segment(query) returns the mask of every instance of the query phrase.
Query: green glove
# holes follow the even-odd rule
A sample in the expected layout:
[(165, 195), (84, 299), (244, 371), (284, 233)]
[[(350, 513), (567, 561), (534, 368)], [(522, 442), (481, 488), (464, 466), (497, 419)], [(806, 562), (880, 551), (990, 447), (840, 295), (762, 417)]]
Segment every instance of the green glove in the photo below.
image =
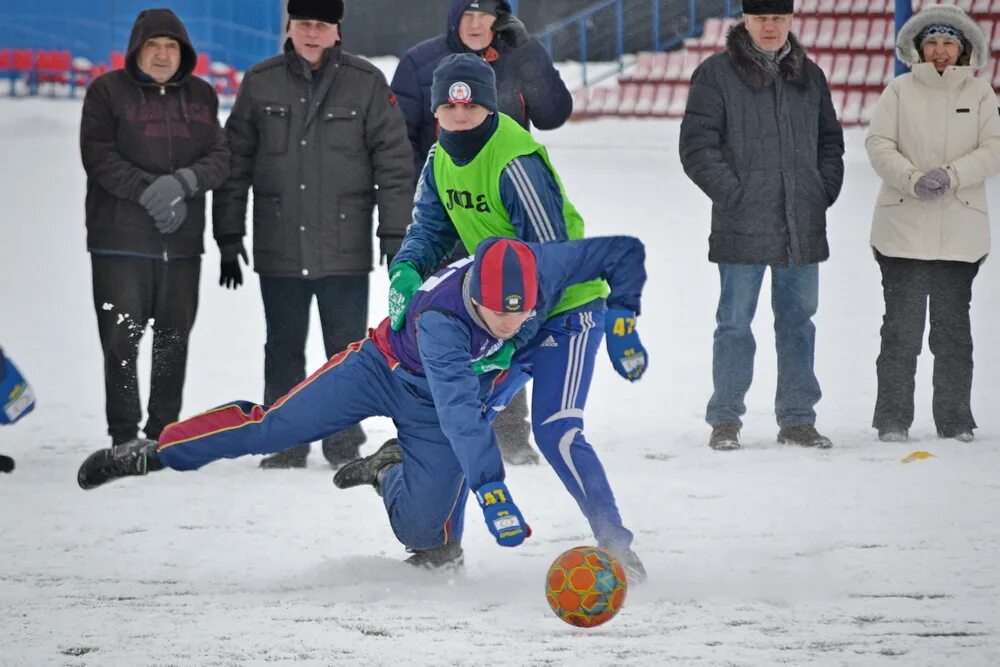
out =
[(409, 262), (401, 262), (390, 270), (390, 286), (388, 300), (388, 306), (391, 328), (397, 332), (404, 327), (406, 310), (413, 295), (418, 289), (423, 281), (415, 266)]
[(512, 357), (517, 350), (512, 340), (507, 340), (500, 349), (494, 353), (472, 362), (472, 366), (474, 371), (477, 375), (500, 370), (507, 370), (510, 366)]

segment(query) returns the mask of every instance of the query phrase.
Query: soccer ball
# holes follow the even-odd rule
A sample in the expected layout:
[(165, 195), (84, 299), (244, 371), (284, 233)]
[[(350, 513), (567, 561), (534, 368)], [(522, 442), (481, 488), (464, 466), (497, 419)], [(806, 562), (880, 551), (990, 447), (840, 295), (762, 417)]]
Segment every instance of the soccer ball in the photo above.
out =
[(597, 547), (581, 546), (569, 550), (557, 557), (550, 567), (546, 579), (546, 597), (552, 609), (563, 621), (578, 627), (592, 627), (600, 625), (614, 617), (624, 604), (627, 588), (626, 576), (623, 567), (611, 554)]

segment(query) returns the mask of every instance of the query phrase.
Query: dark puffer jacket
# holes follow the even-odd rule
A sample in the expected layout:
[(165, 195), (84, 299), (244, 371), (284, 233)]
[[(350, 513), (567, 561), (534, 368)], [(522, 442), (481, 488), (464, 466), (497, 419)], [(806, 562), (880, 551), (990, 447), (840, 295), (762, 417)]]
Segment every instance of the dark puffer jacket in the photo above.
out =
[(709, 58), (695, 71), (679, 139), (680, 156), (685, 172), (713, 201), (709, 256), (712, 262), (781, 266), (809, 264), (824, 261), (830, 255), (826, 235), (826, 211), (839, 195), (843, 178), (843, 133), (833, 107), (829, 88), (822, 70), (809, 59), (793, 35), (789, 35), (789, 50), (776, 67), (754, 45), (743, 23), (735, 25), (728, 34), (726, 51)]
[[(205, 222), (205, 192), (223, 183), (229, 171), (229, 150), (217, 118), (218, 104), (216, 93), (208, 83), (192, 75), (197, 57), (183, 24), (173, 12), (163, 9), (141, 11), (133, 27), (124, 69), (109, 72), (97, 78), (88, 88), (83, 106), (80, 136), (82, 162), (87, 175), (86, 218), (89, 251), (168, 258), (197, 256), (202, 253)], [(192, 169), (198, 179), (198, 192), (187, 204), (188, 218), (178, 231), (163, 236), (138, 200), (147, 186), (160, 176), (185, 167)], [(137, 56), (145, 41), (154, 37), (170, 37), (181, 43), (181, 63), (175, 78), (163, 85), (157, 84), (138, 69)]]
[(260, 62), (247, 72), (225, 129), (232, 149), (232, 173), (226, 184), (215, 193), (213, 206), (216, 238), (244, 235), (249, 187), (253, 187), (254, 270), (271, 277), (321, 278), (336, 275), (365, 275), (372, 269), (372, 213), (377, 203), (379, 211), (378, 235), (386, 252), (395, 252), (410, 220), (414, 186), (414, 171), (403, 119), (383, 74), (369, 62), (341, 51), (339, 44), (328, 50), (313, 82), (307, 63), (286, 43), (286, 53)]
[[(498, 94), (498, 110), (513, 118), (527, 130), (533, 126), (546, 131), (563, 126), (572, 112), (572, 97), (541, 42), (535, 38), (515, 49), (496, 36), (492, 44), (481, 54), (493, 67), (496, 75)], [(474, 0), (452, 0), (445, 34), (425, 41), (412, 48), (402, 57), (390, 85), (397, 96), (405, 118), (418, 175), (431, 147), (437, 139), (437, 123), (431, 108), (431, 87), (434, 71), (442, 59), (449, 54), (472, 52), (459, 39), (459, 25), (462, 15)], [(499, 0), (500, 9), (510, 12), (511, 8), (507, 0)]]

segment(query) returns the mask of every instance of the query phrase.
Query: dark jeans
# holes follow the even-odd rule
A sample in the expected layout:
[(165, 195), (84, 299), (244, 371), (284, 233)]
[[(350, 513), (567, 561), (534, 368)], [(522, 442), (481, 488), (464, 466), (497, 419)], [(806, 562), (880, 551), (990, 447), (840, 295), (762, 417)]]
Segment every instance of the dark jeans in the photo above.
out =
[(197, 309), (201, 259), (197, 258), (164, 260), (126, 256), (95, 255), (91, 255), (94, 303), (103, 352), (108, 430), (115, 445), (137, 437), (141, 413), (136, 362), (139, 343), (150, 319), (154, 320), (153, 331), (151, 378), (145, 435), (156, 440), (165, 426), (178, 418), (181, 407), (189, 338)]
[[(335, 276), (313, 280), (297, 278), (271, 277), (260, 275), (260, 285), (266, 321), (264, 404), (270, 405), (307, 377), (305, 352), (312, 299), (316, 298), (321, 324), (325, 350), (328, 358), (341, 351), (351, 343), (365, 338), (367, 331), (369, 284), (368, 276)], [(364, 434), (358, 424), (330, 437), (364, 441)], [(309, 451), (306, 443), (303, 453)]]
[(875, 252), (881, 270), (885, 310), (881, 332), (881, 348), (877, 363), (878, 391), (872, 426), (880, 430), (908, 429), (913, 422), (915, 378), (917, 358), (921, 351), (929, 301), (929, 348), (934, 357), (933, 378), (933, 417), (938, 433), (947, 438), (976, 427), (970, 406), (973, 369), (973, 346), (970, 321), (971, 288), (980, 263), (949, 261), (930, 261), (887, 257)]
[[(822, 396), (814, 370), (815, 328), (811, 318), (816, 313), (818, 304), (818, 264), (784, 268), (771, 266), (771, 287), (778, 370), (775, 410), (778, 425), (783, 428), (816, 423), (814, 407)], [(742, 425), (740, 417), (746, 412), (745, 396), (751, 385), (756, 344), (751, 328), (766, 266), (719, 264), (721, 287), (713, 349), (713, 376), (714, 392), (707, 406), (706, 420), (712, 427), (728, 424)]]

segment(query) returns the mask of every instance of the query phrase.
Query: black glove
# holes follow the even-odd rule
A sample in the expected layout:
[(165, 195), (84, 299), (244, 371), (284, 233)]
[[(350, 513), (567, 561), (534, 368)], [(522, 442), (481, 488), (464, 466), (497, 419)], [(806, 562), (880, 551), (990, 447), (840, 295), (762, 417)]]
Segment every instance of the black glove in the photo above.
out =
[(186, 219), (187, 211), (185, 200), (197, 193), (197, 178), (192, 170), (185, 168), (175, 173), (161, 176), (148, 186), (140, 197), (139, 202), (153, 218), (159, 231), (163, 234), (174, 233)]
[(234, 241), (220, 241), (219, 245), (221, 258), (219, 285), (231, 289), (236, 289), (243, 284), (243, 278), (239, 260), (241, 256), (245, 264), (249, 264), (249, 258), (241, 238)]
[(498, 11), (496, 20), (493, 25), (493, 31), (503, 39), (513, 48), (518, 48), (530, 40), (530, 35), (527, 29), (521, 20), (512, 14), (506, 12)]
[(9, 473), (13, 471), (15, 467), (15, 463), (12, 458), (4, 455), (0, 455), (0, 472)]
[(394, 258), (400, 249), (403, 241), (402, 237), (385, 237), (380, 239), (380, 265), (384, 264), (390, 267)]

